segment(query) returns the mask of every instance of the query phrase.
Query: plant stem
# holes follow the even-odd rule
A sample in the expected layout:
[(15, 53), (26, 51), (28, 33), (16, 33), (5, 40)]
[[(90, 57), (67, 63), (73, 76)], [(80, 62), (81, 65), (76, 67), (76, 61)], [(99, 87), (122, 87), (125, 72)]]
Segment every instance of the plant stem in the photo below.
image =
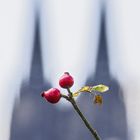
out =
[(96, 140), (100, 140), (100, 139), (95, 129), (93, 129), (87, 120), (84, 116), (82, 112), (80, 110), (75, 101), (73, 101), (75, 100), (71, 101), (71, 103), (76, 111), (79, 115), (85, 124), (86, 126), (92, 134)]
[(70, 102), (71, 102), (71, 103), (75, 110), (79, 115), (88, 129), (91, 133), (93, 137), (97, 140), (100, 140), (100, 138), (95, 129), (92, 128), (88, 121), (80, 110), (74, 99), (72, 95), (72, 91), (71, 93), (70, 89), (67, 89), (67, 90), (69, 94), (69, 95), (70, 96), (62, 95), (61, 96)]
[(71, 89), (67, 88), (68, 94), (69, 92), (69, 97), (72, 98), (73, 98), (73, 93), (69, 90)]

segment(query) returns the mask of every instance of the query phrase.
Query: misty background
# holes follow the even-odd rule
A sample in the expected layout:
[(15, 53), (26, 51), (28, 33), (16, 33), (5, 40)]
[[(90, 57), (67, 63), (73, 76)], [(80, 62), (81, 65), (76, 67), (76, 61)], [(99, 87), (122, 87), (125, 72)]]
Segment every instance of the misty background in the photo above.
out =
[(103, 95), (103, 106), (94, 105), (92, 97), (86, 94), (80, 95), (76, 100), (79, 106), (89, 121), (97, 130), (101, 136), (102, 140), (140, 140), (140, 110), (139, 112), (140, 104), (140, 54), (140, 41), (139, 37), (140, 29), (140, 1), (136, 0), (63, 0), (5, 0), (0, 2), (0, 92), (0, 140), (54, 140), (56, 139), (61, 140), (65, 139), (78, 140), (92, 139), (92, 137), (82, 122), (69, 103), (63, 100), (55, 105), (50, 104), (43, 100), (40, 95), (42, 91), (47, 90), (52, 87), (59, 88), (58, 79), (67, 70), (74, 78), (75, 83), (71, 90), (74, 91), (85, 85), (92, 85), (103, 84), (107, 85), (111, 88), (107, 93)]
[[(40, 40), (40, 30), (39, 21), (36, 19), (35, 26), (34, 43), (34, 47), (33, 51), (29, 82), (23, 80), (20, 92), (20, 100), (15, 101), (14, 109), (12, 115), (12, 119), (10, 133), (11, 133), (10, 140), (91, 140), (93, 139), (91, 135), (88, 131), (79, 117), (74, 111), (72, 107), (69, 107), (63, 110), (57, 107), (57, 105), (52, 105), (42, 99), (40, 95), (41, 92), (48, 89), (52, 86), (49, 81), (46, 82), (43, 77), (43, 73), (41, 55), (42, 55), (40, 49), (41, 45)], [(94, 105), (92, 97), (90, 95), (84, 94), (80, 95), (77, 101), (79, 106), (91, 124), (96, 128), (100, 135), (102, 140), (128, 140), (127, 129), (126, 114), (125, 107), (123, 99), (123, 95), (121, 87), (117, 80), (110, 76), (109, 66), (108, 55), (107, 51), (108, 47), (106, 35), (106, 24), (105, 17), (103, 14), (101, 18), (99, 41), (98, 48), (97, 62), (96, 65), (95, 72), (89, 76), (87, 80), (86, 85), (94, 85), (102, 83), (109, 86), (110, 90), (105, 94), (103, 96), (103, 106)], [(91, 48), (91, 52), (95, 50)]]

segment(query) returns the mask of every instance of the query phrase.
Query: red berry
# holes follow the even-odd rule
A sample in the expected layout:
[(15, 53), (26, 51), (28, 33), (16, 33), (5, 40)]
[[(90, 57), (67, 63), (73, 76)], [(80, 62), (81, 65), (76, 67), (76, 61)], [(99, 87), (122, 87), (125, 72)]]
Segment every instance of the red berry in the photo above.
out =
[(72, 76), (67, 72), (66, 72), (60, 77), (59, 84), (62, 88), (68, 88), (72, 87), (73, 83), (74, 85), (74, 80)]
[(49, 102), (54, 104), (58, 102), (60, 100), (61, 96), (61, 95), (60, 91), (56, 88), (52, 88), (47, 91), (45, 91), (40, 95), (43, 97)]

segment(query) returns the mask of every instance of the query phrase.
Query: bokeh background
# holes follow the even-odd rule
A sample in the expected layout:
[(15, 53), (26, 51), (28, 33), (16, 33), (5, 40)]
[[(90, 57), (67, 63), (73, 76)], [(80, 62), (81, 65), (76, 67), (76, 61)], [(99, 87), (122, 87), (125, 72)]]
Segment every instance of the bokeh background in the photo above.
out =
[(0, 0), (0, 140), (92, 140), (93, 138), (79, 117), (68, 103), (63, 100), (57, 104), (53, 105), (42, 99), (40, 95), (42, 91), (46, 90), (52, 87), (60, 88), (58, 84), (58, 78), (66, 71), (73, 75), (75, 82), (72, 91), (84, 85), (91, 85), (104, 84), (109, 86), (110, 90), (103, 94), (103, 106), (94, 105), (92, 96), (85, 94), (81, 94), (76, 100), (79, 106), (91, 124), (96, 128), (100, 135), (102, 140), (140, 140), (140, 135), (139, 131), (140, 127), (140, 114), (139, 110), (140, 102), (140, 60), (139, 50), (140, 43), (139, 39), (140, 27), (140, 20), (139, 16), (140, 10), (140, 2), (136, 0), (79, 0), (6, 0), (4, 1)]
[[(46, 102), (42, 99), (40, 95), (41, 91), (49, 89), (51, 86), (50, 82), (45, 82), (42, 73), (42, 66), (40, 46), (39, 22), (36, 22), (35, 30), (34, 45), (31, 70), (30, 71), (30, 77), (29, 84), (23, 81), (22, 86), (20, 92), (20, 102), (16, 103), (15, 104), (12, 119), (11, 132), (11, 136), (10, 140), (91, 140), (93, 139), (91, 135), (88, 131), (79, 117), (74, 111), (72, 107), (68, 107), (67, 109), (61, 109), (57, 108), (57, 105), (52, 105)], [(103, 106), (94, 105), (92, 97), (88, 95), (83, 94), (79, 97), (77, 101), (82, 111), (87, 117), (91, 123), (97, 130), (100, 134), (103, 140), (128, 140), (127, 135), (127, 127), (125, 109), (121, 88), (118, 82), (110, 76), (107, 49), (106, 32), (105, 23), (105, 19), (103, 15), (102, 18), (100, 27), (101, 29), (100, 34), (99, 47), (97, 61), (96, 70), (94, 74), (90, 75), (86, 83), (88, 85), (94, 85), (102, 83), (107, 85), (111, 88), (107, 93), (103, 95), (104, 101)]]

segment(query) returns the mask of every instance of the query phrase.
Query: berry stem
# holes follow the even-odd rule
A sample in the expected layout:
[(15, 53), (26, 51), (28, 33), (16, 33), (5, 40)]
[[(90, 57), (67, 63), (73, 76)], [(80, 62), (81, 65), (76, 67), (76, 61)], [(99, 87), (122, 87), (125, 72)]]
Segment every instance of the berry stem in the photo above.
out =
[(61, 94), (61, 98), (62, 97), (69, 101), (69, 103), (70, 101), (75, 110), (81, 118), (84, 123), (89, 131), (90, 131), (92, 135), (96, 140), (100, 140), (100, 138), (98, 134), (94, 128), (92, 128), (92, 127), (88, 121), (80, 110), (76, 102), (73, 97), (72, 93), (69, 88), (67, 90), (69, 94), (68, 96)]
[(67, 88), (68, 94), (69, 92), (69, 97), (73, 99), (74, 101), (73, 97), (73, 94), (70, 90), (70, 88)]
[(70, 99), (69, 96), (65, 95), (61, 93), (61, 97), (62, 97), (69, 101), (70, 103)]

